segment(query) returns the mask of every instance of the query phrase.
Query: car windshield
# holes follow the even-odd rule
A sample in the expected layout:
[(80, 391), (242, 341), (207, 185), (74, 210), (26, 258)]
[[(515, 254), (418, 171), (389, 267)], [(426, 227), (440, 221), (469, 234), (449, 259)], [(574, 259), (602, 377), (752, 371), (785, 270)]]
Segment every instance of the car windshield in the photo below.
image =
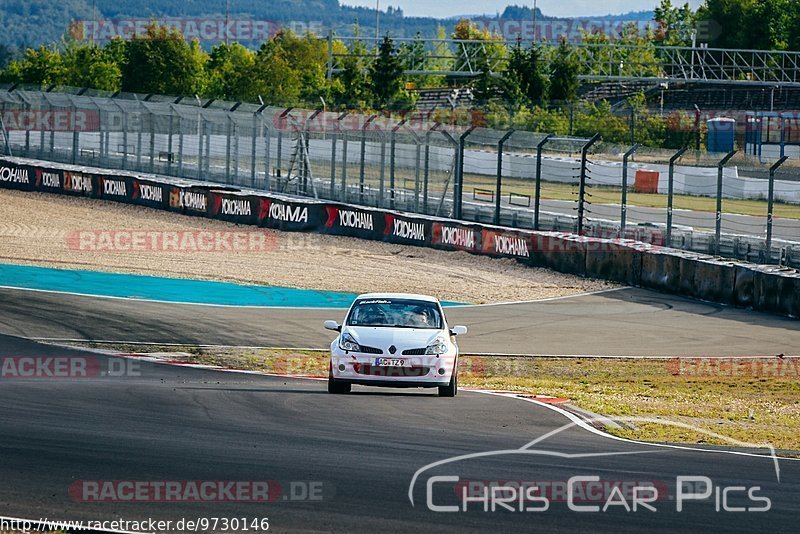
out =
[(363, 299), (355, 303), (349, 315), (347, 325), (354, 326), (392, 327), (403, 328), (442, 329), (442, 319), (437, 303), (410, 299), (376, 298), (378, 299)]

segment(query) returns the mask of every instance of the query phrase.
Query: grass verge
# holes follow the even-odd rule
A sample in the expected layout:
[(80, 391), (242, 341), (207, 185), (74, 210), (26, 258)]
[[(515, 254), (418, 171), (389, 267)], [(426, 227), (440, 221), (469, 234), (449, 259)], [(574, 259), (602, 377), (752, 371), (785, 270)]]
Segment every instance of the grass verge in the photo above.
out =
[[(645, 417), (677, 422), (701, 428), (742, 442), (768, 444), (785, 451), (800, 451), (800, 359), (767, 360), (743, 359), (732, 360), (606, 359), (484, 357), (465, 355), (461, 357), (459, 381), (462, 387), (501, 390), (568, 398), (577, 407), (612, 418)], [(103, 344), (100, 348), (126, 353), (181, 352), (174, 359), (203, 364), (281, 374), (327, 376), (328, 355), (323, 352), (225, 347), (164, 347)], [(660, 442), (731, 445), (726, 441), (695, 431), (659, 423), (635, 423), (618, 429), (606, 428), (610, 433), (627, 438)]]

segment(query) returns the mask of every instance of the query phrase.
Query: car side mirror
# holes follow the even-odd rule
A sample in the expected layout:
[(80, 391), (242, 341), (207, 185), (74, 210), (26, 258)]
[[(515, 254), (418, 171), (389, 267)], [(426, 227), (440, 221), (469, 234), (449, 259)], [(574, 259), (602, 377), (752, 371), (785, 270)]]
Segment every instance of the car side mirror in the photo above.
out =
[(341, 325), (339, 325), (336, 321), (330, 320), (328, 320), (324, 322), (324, 329), (340, 332), (341, 330)]
[(451, 336), (452, 335), (457, 336), (466, 334), (468, 330), (466, 326), (455, 326), (450, 329)]

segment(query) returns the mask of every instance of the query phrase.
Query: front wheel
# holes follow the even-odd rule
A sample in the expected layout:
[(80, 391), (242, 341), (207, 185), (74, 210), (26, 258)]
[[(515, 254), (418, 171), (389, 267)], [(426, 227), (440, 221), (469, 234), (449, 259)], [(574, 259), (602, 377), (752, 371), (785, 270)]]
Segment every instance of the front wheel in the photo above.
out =
[(329, 376), (328, 381), (328, 394), (347, 394), (351, 392), (351, 384), (335, 380), (332, 376)]
[(451, 378), (450, 383), (446, 386), (440, 386), (438, 389), (440, 397), (455, 397), (458, 391), (458, 387), (457, 372), (455, 372)]

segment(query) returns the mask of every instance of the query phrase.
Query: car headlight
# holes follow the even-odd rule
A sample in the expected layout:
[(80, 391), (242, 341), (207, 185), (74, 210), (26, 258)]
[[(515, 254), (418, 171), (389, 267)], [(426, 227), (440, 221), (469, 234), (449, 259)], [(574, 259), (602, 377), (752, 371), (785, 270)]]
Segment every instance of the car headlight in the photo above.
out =
[(347, 333), (343, 333), (340, 337), (339, 342), (339, 348), (345, 351), (356, 352), (360, 352), (360, 347), (351, 334)]
[(438, 355), (445, 354), (448, 350), (448, 346), (445, 340), (441, 337), (437, 337), (426, 349), (425, 355)]

